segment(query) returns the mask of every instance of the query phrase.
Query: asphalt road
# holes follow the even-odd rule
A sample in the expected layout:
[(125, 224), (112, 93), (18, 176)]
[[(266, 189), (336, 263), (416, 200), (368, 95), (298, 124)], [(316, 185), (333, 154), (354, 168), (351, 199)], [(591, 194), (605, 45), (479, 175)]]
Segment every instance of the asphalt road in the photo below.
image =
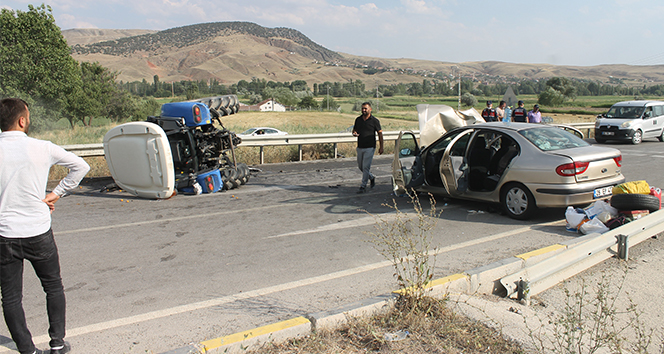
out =
[[(68, 306), (68, 339), (77, 353), (157, 353), (301, 315), (330, 309), (393, 290), (396, 286), (390, 266), (367, 241), (375, 223), (374, 216), (393, 213), (384, 203), (390, 203), (390, 156), (375, 158), (374, 171), (378, 177), (378, 185), (366, 195), (355, 195), (361, 175), (352, 159), (257, 166), (262, 170), (240, 189), (208, 195), (176, 197), (158, 201), (138, 199), (123, 192), (99, 193), (100, 187), (111, 180), (87, 180), (76, 193), (60, 200), (53, 215), (53, 228), (59, 248)], [(438, 207), (443, 210), (435, 232), (434, 243), (441, 251), (436, 260), (436, 278), (452, 274), (578, 236), (564, 231), (563, 209), (542, 210), (532, 220), (525, 222), (509, 219), (484, 204), (438, 198)], [(664, 186), (661, 167), (664, 160), (664, 144), (647, 141), (640, 145), (612, 145), (624, 151), (624, 173), (628, 180), (645, 179), (653, 185)], [(44, 295), (30, 267), (25, 267), (24, 304), (30, 328), (40, 348), (48, 342)], [(3, 322), (0, 326), (0, 353), (9, 351), (11, 341)], [(413, 211), (406, 198), (396, 198), (400, 210)]]

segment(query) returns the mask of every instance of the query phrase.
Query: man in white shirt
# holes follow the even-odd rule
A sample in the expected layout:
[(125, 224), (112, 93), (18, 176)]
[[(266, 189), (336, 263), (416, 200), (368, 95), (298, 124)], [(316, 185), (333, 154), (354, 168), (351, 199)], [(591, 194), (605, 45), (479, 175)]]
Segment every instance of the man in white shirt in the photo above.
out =
[[(16, 98), (7, 98), (0, 101), (0, 192), (0, 287), (2, 295), (2, 304), (5, 321), (19, 352), (23, 354), (46, 353), (36, 348), (28, 329), (22, 304), (22, 290), (24, 260), (30, 261), (46, 294), (46, 304), (49, 323), (50, 354), (61, 354), (69, 352), (70, 346), (64, 341), (65, 331), (65, 297), (60, 272), (59, 256), (51, 228), (51, 214), (58, 199), (68, 191), (76, 187), (89, 170), (88, 164), (81, 158), (50, 142), (27, 137), (30, 124), (30, 113), (26, 102)], [(69, 168), (69, 172), (52, 192), (45, 194), (50, 167), (55, 164)]]

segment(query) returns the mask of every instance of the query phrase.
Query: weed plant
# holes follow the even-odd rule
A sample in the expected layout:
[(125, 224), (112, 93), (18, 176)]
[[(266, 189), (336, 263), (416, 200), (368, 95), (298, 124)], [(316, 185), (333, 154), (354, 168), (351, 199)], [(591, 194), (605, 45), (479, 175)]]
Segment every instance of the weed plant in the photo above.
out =
[(429, 282), (433, 279), (435, 264), (435, 248), (431, 249), (433, 237), (432, 232), (436, 225), (440, 214), (437, 209), (433, 195), (429, 194), (429, 202), (430, 206), (428, 214), (424, 211), (417, 195), (413, 190), (407, 192), (411, 200), (415, 214), (403, 213), (398, 207), (396, 201), (392, 199), (392, 204), (382, 204), (394, 210), (394, 214), (388, 216), (374, 215), (376, 220), (375, 231), (369, 233), (370, 237), (369, 241), (382, 256), (392, 263), (399, 288), (399, 294), (404, 301), (412, 303), (412, 308), (424, 300)]
[[(650, 353), (653, 348), (654, 329), (648, 328), (641, 319), (642, 311), (638, 309), (632, 300), (628, 299), (628, 305), (622, 310), (618, 304), (618, 299), (622, 292), (627, 273), (626, 265), (622, 277), (615, 286), (614, 281), (604, 273), (595, 287), (591, 289), (583, 278), (577, 290), (571, 290), (567, 287), (564, 288), (565, 302), (563, 307), (559, 312), (555, 312), (544, 319), (538, 318), (539, 327), (535, 329), (524, 319), (529, 336), (536, 349), (539, 353), (587, 354), (600, 352), (621, 353)], [(664, 353), (664, 337), (661, 342), (658, 353)]]

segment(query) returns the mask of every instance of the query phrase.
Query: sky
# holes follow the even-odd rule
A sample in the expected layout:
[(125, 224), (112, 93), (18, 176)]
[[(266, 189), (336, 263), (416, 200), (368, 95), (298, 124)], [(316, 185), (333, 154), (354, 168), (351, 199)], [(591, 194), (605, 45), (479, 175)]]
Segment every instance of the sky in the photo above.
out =
[(27, 11), (29, 3), (39, 6), (42, 2), (51, 6), (57, 24), (62, 30), (78, 28), (161, 30), (206, 22), (247, 21), (266, 27), (285, 27), (298, 30), (317, 43), (331, 50), (357, 55), (385, 58), (407, 58), (451, 62), (494, 61), (517, 63), (544, 63), (560, 65), (590, 66), (605, 64), (656, 65), (664, 63), (664, 3), (660, 0), (580, 0), (537, 1), (506, 0), (377, 0), (373, 2), (342, 0), (141, 0), (42, 0), (35, 2), (20, 0), (0, 0), (0, 8)]

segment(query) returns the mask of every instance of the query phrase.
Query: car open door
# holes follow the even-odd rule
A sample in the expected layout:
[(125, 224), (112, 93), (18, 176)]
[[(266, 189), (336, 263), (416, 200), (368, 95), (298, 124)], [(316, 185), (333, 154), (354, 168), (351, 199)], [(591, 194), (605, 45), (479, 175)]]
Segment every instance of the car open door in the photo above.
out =
[(440, 163), (440, 173), (443, 185), (448, 195), (455, 196), (462, 194), (468, 189), (468, 163), (466, 155), (466, 151), (474, 129), (468, 129), (455, 137), (446, 148)]
[(392, 181), (393, 191), (397, 194), (403, 194), (408, 187), (416, 188), (411, 184), (412, 180), (412, 173), (411, 169), (415, 161), (419, 154), (419, 146), (414, 133), (409, 131), (406, 132), (402, 131), (395, 143), (395, 148), (392, 166)]

